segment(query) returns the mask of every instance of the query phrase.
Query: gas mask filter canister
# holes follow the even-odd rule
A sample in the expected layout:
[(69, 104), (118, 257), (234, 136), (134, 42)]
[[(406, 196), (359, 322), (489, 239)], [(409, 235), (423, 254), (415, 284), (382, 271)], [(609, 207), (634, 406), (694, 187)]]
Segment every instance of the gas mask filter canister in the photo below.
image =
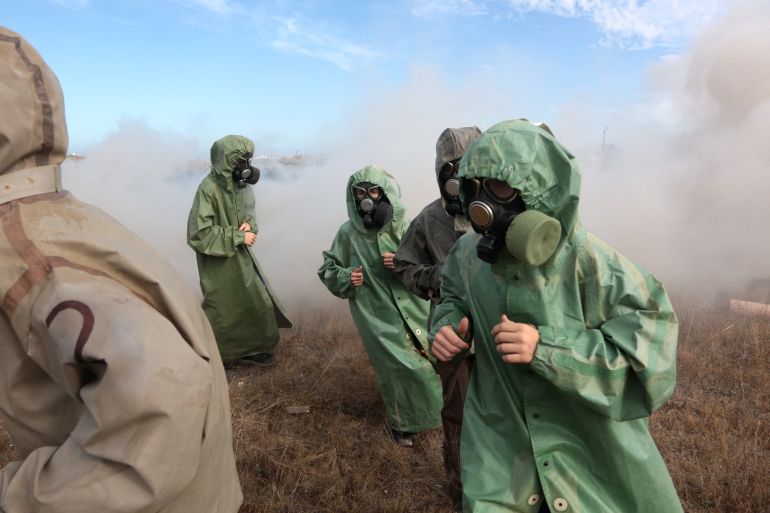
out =
[(561, 236), (561, 225), (557, 220), (541, 212), (534, 210), (527, 210), (514, 217), (506, 232), (505, 245), (510, 254), (518, 260), (533, 266), (539, 266), (546, 262), (555, 252)]

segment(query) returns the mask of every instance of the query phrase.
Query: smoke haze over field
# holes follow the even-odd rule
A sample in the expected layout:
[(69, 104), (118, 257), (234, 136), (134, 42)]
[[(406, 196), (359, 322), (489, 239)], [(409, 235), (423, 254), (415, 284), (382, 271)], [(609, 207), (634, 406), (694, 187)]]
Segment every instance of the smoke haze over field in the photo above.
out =
[(739, 287), (752, 278), (770, 278), (770, 230), (766, 224), (770, 218), (770, 148), (766, 141), (770, 128), (770, 68), (764, 64), (770, 51), (770, 4), (742, 3), (697, 38), (690, 52), (664, 59), (649, 71), (650, 89), (648, 101), (615, 114), (608, 131), (616, 149), (602, 170), (594, 166), (585, 173), (583, 203), (586, 224), (620, 249), (657, 273), (669, 285), (707, 291)]
[[(643, 101), (611, 112), (601, 106), (601, 99), (554, 109), (554, 119), (547, 121), (557, 136), (577, 157), (584, 174), (582, 201), (583, 220), (586, 227), (659, 276), (671, 288), (697, 286), (707, 291), (739, 286), (752, 277), (770, 277), (770, 229), (765, 225), (770, 217), (770, 147), (765, 140), (770, 130), (770, 67), (764, 65), (770, 52), (770, 6), (740, 4), (696, 39), (689, 51), (663, 59), (649, 70), (649, 86)], [(260, 232), (254, 249), (275, 289), (290, 309), (302, 299), (329, 298), (315, 273), (340, 224), (346, 220), (344, 188), (350, 173), (372, 162), (385, 168), (399, 181), (410, 218), (439, 194), (433, 171), (435, 140), (445, 127), (477, 124), (482, 130), (503, 119), (528, 117), (526, 97), (537, 92), (536, 80), (512, 89), (510, 80), (487, 76), (448, 89), (434, 70), (414, 66), (406, 86), (395, 91), (373, 85), (369, 102), (351, 106), (338, 126), (331, 127), (306, 148), (329, 155), (325, 163), (290, 172), (284, 169), (285, 179), (263, 179), (254, 188)], [(186, 219), (196, 187), (205, 173), (191, 169), (190, 160), (206, 160), (211, 142), (180, 134), (156, 132), (139, 122), (125, 122), (120, 129), (88, 151), (86, 160), (65, 163), (64, 186), (84, 200), (100, 206), (158, 248), (179, 269), (193, 289), (198, 290), (194, 254), (185, 244)], [(246, 133), (256, 142), (258, 154), (271, 151), (257, 136)], [(602, 128), (606, 126), (606, 146), (602, 152)]]

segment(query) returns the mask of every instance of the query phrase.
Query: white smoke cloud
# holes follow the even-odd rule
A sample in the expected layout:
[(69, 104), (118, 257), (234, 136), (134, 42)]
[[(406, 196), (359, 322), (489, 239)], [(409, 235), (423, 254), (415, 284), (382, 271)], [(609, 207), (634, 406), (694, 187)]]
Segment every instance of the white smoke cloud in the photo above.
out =
[[(596, 116), (589, 101), (581, 108), (565, 104), (555, 119), (547, 120), (559, 139), (575, 152), (584, 171), (582, 209), (585, 226), (661, 277), (672, 288), (698, 285), (709, 291), (740, 284), (753, 277), (769, 277), (770, 233), (765, 224), (770, 217), (770, 147), (764, 141), (770, 128), (770, 67), (760, 65), (770, 52), (769, 7), (743, 3), (701, 35), (687, 53), (665, 58), (650, 69), (646, 101), (612, 112), (600, 111), (607, 120), (607, 143), (602, 154), (601, 132), (586, 132), (586, 121)], [(274, 288), (291, 311), (306, 300), (333, 300), (316, 276), (322, 251), (328, 248), (339, 226), (347, 219), (344, 188), (351, 173), (368, 164), (378, 164), (397, 177), (410, 218), (439, 195), (433, 169), (436, 137), (447, 127), (478, 125), (482, 130), (501, 120), (527, 116), (525, 100), (538, 84), (517, 85), (485, 76), (448, 86), (434, 70), (414, 67), (406, 84), (394, 91), (373, 80), (364, 86), (371, 93), (366, 103), (354, 105), (309, 148), (329, 155), (325, 163), (293, 171), (278, 167), (254, 187), (260, 231), (254, 250)], [(194, 253), (185, 244), (187, 215), (197, 186), (205, 173), (210, 142), (153, 130), (130, 121), (89, 151), (85, 160), (65, 165), (65, 186), (82, 199), (102, 207), (156, 247), (178, 268), (192, 288), (198, 290)], [(271, 153), (267, 141), (256, 140), (257, 153)]]
[(190, 160), (208, 158), (194, 139), (175, 133), (154, 130), (137, 121), (124, 121), (119, 130), (107, 136), (101, 143), (87, 151), (85, 160), (65, 161), (63, 168), (63, 185), (81, 200), (100, 207), (158, 249), (179, 271), (193, 290), (199, 290), (194, 254), (186, 245), (186, 219), (200, 177), (189, 172)]
[(369, 164), (381, 166), (395, 177), (400, 186), (408, 217), (412, 218), (427, 204), (439, 196), (434, 167), (436, 140), (444, 128), (478, 124), (482, 129), (498, 117), (501, 106), (514, 106), (519, 94), (512, 90), (502, 93), (475, 83), (449, 89), (433, 70), (414, 68), (406, 84), (396, 91), (387, 90), (375, 83), (362, 85), (371, 91), (370, 99), (365, 105), (357, 105), (344, 115), (337, 125), (329, 127), (318, 143), (329, 156), (324, 165), (304, 169), (296, 180), (259, 183), (255, 188), (260, 234), (255, 250), (264, 266), (271, 270), (268, 276), (288, 302), (309, 297), (330, 300), (330, 296), (316, 276), (316, 271), (322, 262), (321, 252), (329, 248), (340, 225), (347, 220), (345, 188), (350, 174)]
[[(483, 129), (497, 119), (502, 106), (518, 113), (514, 99), (527, 96), (510, 88), (503, 92), (475, 82), (448, 89), (435, 71), (415, 68), (406, 84), (394, 93), (375, 82), (366, 85), (376, 100), (352, 107), (335, 125), (329, 127), (314, 146), (329, 156), (325, 163), (296, 170), (277, 166), (254, 187), (259, 235), (253, 250), (278, 295), (290, 309), (304, 300), (332, 299), (316, 275), (323, 250), (328, 249), (339, 226), (346, 220), (345, 189), (349, 175), (368, 164), (377, 164), (391, 173), (400, 184), (408, 215), (413, 218), (423, 206), (439, 196), (434, 169), (435, 141), (445, 127), (477, 125)], [(84, 160), (65, 163), (64, 185), (81, 199), (101, 207), (159, 249), (180, 271), (188, 284), (197, 292), (198, 282), (194, 253), (186, 244), (186, 220), (197, 185), (205, 174), (210, 142), (202, 142), (177, 133), (156, 131), (137, 121), (129, 121), (88, 152)], [(264, 141), (255, 140), (257, 154), (274, 154)]]
[(753, 278), (770, 278), (770, 232), (766, 223), (770, 216), (770, 147), (764, 142), (770, 130), (770, 68), (761, 65), (770, 51), (770, 5), (751, 2), (740, 4), (696, 39), (690, 52), (663, 60), (650, 70), (650, 91), (648, 101), (616, 114), (609, 124), (614, 153), (605, 159), (603, 170), (597, 164), (603, 161), (589, 161), (582, 204), (592, 227), (673, 284), (708, 291), (739, 287)]

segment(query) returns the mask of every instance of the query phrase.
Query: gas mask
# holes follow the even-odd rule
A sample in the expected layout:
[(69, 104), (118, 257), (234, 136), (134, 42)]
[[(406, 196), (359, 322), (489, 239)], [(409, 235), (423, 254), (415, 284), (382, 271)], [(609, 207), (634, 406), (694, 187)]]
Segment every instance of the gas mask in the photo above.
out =
[(516, 259), (527, 264), (537, 266), (541, 265), (553, 255), (560, 239), (561, 225), (557, 220), (535, 210), (527, 210), (519, 192), (504, 181), (487, 178), (467, 178), (462, 181), (463, 193), (467, 215), (474, 230), (483, 236), (477, 244), (477, 256), (482, 260), (489, 263), (495, 263), (503, 246)]
[(253, 185), (258, 182), (260, 175), (260, 171), (258, 168), (251, 165), (252, 153), (244, 153), (236, 159), (235, 165), (232, 174), (233, 179), (239, 188), (243, 188), (248, 184)]
[(443, 165), (439, 174), (439, 181), (441, 194), (446, 212), (452, 217), (457, 216), (463, 213), (463, 208), (459, 197), (460, 191), (460, 182), (457, 176), (460, 162), (460, 158), (448, 162)]
[(392, 206), (385, 196), (381, 187), (375, 184), (368, 182), (362, 182), (352, 186), (352, 190), (356, 205), (356, 209), (361, 218), (366, 229), (377, 228), (381, 228), (391, 220), (392, 216)]

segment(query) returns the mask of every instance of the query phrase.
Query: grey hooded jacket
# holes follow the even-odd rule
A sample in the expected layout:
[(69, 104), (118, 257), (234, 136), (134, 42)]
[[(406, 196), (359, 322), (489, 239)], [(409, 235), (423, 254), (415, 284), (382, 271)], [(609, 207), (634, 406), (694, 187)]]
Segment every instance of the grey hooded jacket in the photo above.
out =
[[(437, 299), (440, 292), (442, 265), (457, 239), (466, 232), (456, 229), (455, 219), (445, 211), (442, 198), (438, 198), (425, 207), (411, 223), (398, 248), (395, 259), (395, 273), (410, 291), (424, 299)], [(468, 145), (481, 135), (480, 128), (475, 127), (448, 128), (443, 131), (436, 144), (436, 155), (435, 170), (437, 182), (442, 167), (448, 162), (462, 157)]]

